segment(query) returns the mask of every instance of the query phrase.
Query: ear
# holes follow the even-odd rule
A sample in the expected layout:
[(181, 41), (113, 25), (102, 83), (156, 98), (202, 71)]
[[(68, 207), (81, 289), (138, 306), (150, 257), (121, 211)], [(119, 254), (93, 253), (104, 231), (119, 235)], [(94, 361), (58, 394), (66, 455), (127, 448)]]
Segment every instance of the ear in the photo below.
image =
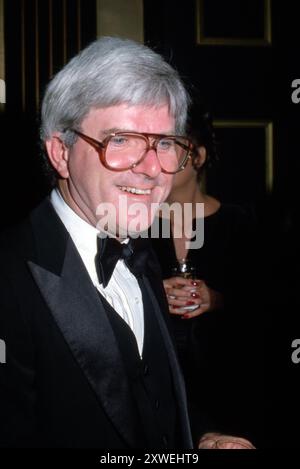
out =
[(206, 148), (203, 146), (201, 146), (197, 148), (197, 153), (193, 161), (194, 167), (198, 170), (203, 166), (206, 160), (207, 155)]
[(69, 151), (65, 144), (61, 139), (59, 133), (56, 133), (48, 140), (45, 143), (49, 159), (52, 165), (60, 176), (65, 179), (69, 177), (68, 165)]

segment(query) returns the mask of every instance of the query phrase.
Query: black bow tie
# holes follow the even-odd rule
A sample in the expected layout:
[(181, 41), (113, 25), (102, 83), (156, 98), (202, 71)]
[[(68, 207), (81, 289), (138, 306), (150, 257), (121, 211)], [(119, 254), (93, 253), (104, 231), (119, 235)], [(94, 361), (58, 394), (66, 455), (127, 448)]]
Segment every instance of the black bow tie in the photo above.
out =
[(145, 269), (147, 263), (149, 244), (147, 239), (143, 238), (130, 239), (127, 244), (122, 244), (114, 238), (107, 237), (103, 238), (97, 237), (97, 243), (98, 251), (95, 257), (95, 264), (99, 282), (105, 288), (108, 284), (118, 260), (123, 259), (126, 265), (135, 276), (140, 276)]

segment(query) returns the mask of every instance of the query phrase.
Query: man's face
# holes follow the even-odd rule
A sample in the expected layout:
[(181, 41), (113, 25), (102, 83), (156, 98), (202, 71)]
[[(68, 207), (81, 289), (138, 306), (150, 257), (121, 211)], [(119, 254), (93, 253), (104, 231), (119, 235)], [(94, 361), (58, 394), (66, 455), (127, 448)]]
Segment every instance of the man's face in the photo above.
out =
[[(88, 143), (79, 137), (75, 144), (67, 153), (67, 173), (61, 175), (65, 178), (61, 184), (61, 190), (66, 201), (80, 216), (93, 225), (111, 223), (117, 235), (130, 231), (134, 232), (144, 230), (152, 223), (154, 214), (150, 204), (160, 203), (166, 199), (171, 189), (173, 176), (162, 173), (155, 151), (151, 149), (146, 155), (143, 161), (134, 168), (126, 171), (117, 172), (106, 169), (102, 164), (96, 150)], [(110, 133), (118, 130), (164, 134), (173, 134), (175, 126), (174, 118), (170, 116), (167, 105), (158, 108), (143, 106), (128, 106), (123, 104), (102, 109), (92, 109), (82, 123), (81, 131), (85, 134), (101, 141)], [(134, 193), (134, 189), (142, 190), (141, 194)], [(135, 204), (141, 204), (142, 212)]]

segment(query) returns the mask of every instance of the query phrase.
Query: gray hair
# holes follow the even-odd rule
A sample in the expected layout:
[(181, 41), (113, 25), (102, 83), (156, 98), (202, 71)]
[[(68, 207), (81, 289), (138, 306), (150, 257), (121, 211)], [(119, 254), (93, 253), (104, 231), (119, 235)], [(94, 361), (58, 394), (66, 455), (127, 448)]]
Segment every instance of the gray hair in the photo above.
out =
[(63, 132), (66, 128), (79, 126), (91, 108), (103, 108), (124, 103), (131, 105), (142, 105), (159, 106), (163, 104), (168, 104), (171, 115), (175, 117), (176, 127), (176, 132), (183, 133), (185, 129), (185, 124), (188, 100), (188, 96), (184, 86), (178, 74), (163, 58), (148, 47), (130, 40), (113, 37), (102, 37), (91, 44), (77, 55), (54, 77), (47, 87), (42, 106), (42, 116), (41, 137), (43, 141), (50, 138), (54, 132)]
[(166, 104), (169, 106), (170, 113), (175, 119), (175, 132), (184, 134), (189, 100), (188, 94), (176, 70), (159, 55), (148, 47), (130, 40), (113, 37), (102, 37), (92, 43), (71, 60), (52, 80), (47, 87), (42, 105), (41, 116), (41, 138), (43, 142), (51, 138), (54, 132), (63, 132), (62, 137), (65, 143), (70, 146), (74, 144), (76, 140), (74, 133), (64, 131), (69, 128), (75, 128), (79, 130), (83, 120), (87, 115), (91, 108), (103, 108), (119, 104), (159, 106)]

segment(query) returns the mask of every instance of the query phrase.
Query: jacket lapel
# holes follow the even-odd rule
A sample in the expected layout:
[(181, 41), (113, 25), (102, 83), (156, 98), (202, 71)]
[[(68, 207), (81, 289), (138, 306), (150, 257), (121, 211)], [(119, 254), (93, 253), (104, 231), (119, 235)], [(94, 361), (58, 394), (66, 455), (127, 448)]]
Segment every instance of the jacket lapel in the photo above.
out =
[(152, 267), (147, 276), (143, 275), (143, 281), (152, 303), (153, 309), (155, 314), (164, 339), (169, 360), (171, 372), (173, 377), (174, 389), (177, 400), (182, 431), (183, 443), (185, 448), (193, 448), (192, 436), (191, 433), (188, 413), (185, 386), (184, 381), (175, 350), (166, 322), (161, 312), (166, 312), (167, 318), (169, 313), (167, 301), (165, 297), (165, 293), (160, 280), (159, 269), (155, 268), (153, 263)]
[[(129, 389), (129, 384), (123, 367), (119, 350), (112, 330), (104, 309), (75, 246), (49, 202), (38, 208), (32, 217), (33, 231), (38, 234), (36, 238), (38, 257), (34, 260), (28, 262), (32, 274), (56, 322), (80, 367), (98, 398), (106, 413), (129, 446), (135, 446), (138, 440), (133, 419), (134, 409)], [(53, 255), (57, 253), (57, 260), (53, 263)]]

